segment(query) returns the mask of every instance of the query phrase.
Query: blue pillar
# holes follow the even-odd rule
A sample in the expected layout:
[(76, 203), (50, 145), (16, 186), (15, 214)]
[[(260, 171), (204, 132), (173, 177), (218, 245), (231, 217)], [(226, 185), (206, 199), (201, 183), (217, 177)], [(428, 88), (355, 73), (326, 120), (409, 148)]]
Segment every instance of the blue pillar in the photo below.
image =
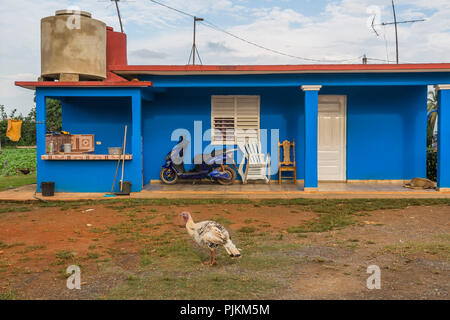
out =
[(143, 186), (143, 168), (142, 145), (142, 115), (141, 96), (141, 92), (139, 89), (135, 89), (131, 97), (132, 101), (132, 141), (131, 139), (133, 159), (130, 161), (129, 168), (129, 172), (130, 180), (132, 184), (132, 191), (137, 192), (141, 191)]
[(302, 89), (305, 93), (305, 116), (304, 120), (305, 140), (304, 165), (304, 191), (314, 191), (318, 189), (318, 167), (317, 163), (318, 153), (317, 147), (318, 143), (318, 93), (321, 87), (317, 85), (312, 86), (302, 86)]
[(440, 85), (435, 88), (439, 90), (438, 95), (438, 126), (437, 165), (437, 185), (440, 191), (450, 191), (450, 85)]
[(46, 179), (42, 176), (44, 171), (43, 167), (45, 163), (40, 156), (46, 153), (45, 146), (46, 122), (46, 98), (44, 94), (38, 89), (36, 89), (36, 142), (37, 164), (37, 191), (41, 193), (41, 182)]

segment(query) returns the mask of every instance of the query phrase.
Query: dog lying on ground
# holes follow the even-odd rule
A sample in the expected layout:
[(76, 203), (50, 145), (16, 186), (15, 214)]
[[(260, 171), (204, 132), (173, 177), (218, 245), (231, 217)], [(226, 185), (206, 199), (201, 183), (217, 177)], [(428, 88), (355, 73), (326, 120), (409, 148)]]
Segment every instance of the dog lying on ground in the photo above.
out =
[(403, 187), (407, 188), (416, 189), (436, 189), (437, 187), (436, 183), (428, 179), (420, 178), (413, 178), (412, 180), (404, 184)]

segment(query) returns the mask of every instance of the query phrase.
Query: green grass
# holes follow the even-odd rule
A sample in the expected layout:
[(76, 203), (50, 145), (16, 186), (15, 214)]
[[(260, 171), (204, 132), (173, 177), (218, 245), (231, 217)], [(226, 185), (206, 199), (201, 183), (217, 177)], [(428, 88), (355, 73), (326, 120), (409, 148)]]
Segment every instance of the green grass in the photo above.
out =
[[(0, 208), (62, 207), (67, 208), (100, 205), (111, 207), (127, 220), (113, 225), (102, 225), (99, 229), (91, 228), (92, 236), (100, 237), (103, 232), (107, 231), (121, 241), (128, 240), (140, 243), (136, 267), (124, 269), (114, 263), (123, 259), (124, 255), (137, 253), (127, 247), (122, 249), (122, 242), (103, 247), (92, 244), (89, 247), (90, 252), (82, 255), (79, 260), (100, 265), (99, 272), (116, 272), (121, 280), (115, 283), (112, 290), (96, 298), (119, 299), (258, 299), (278, 297), (283, 290), (290, 275), (298, 273), (304, 263), (318, 263), (326, 266), (329, 260), (319, 257), (312, 259), (299, 254), (304, 244), (289, 242), (294, 239), (298, 242), (310, 232), (321, 232), (345, 227), (354, 223), (358, 214), (383, 209), (401, 209), (408, 206), (431, 205), (450, 206), (450, 199), (354, 199), (348, 200), (316, 199), (268, 200), (257, 201), (234, 199), (227, 200), (201, 199), (115, 199), (111, 200), (59, 202), (0, 202)], [(205, 205), (213, 209), (226, 204), (246, 204), (257, 207), (267, 215), (262, 221), (248, 220), (233, 240), (242, 253), (241, 259), (230, 259), (222, 248), (217, 250), (217, 267), (209, 267), (202, 264), (210, 258), (208, 250), (199, 248), (184, 231), (172, 230), (159, 234), (152, 231), (165, 224), (170, 224), (166, 219), (167, 209), (157, 209), (158, 214), (150, 214), (146, 207), (167, 207), (170, 212), (167, 217), (171, 217), (181, 206), (198, 205)], [(269, 225), (272, 210), (267, 210), (269, 206), (285, 206), (300, 212), (317, 212), (317, 218), (292, 227), (287, 231), (296, 233), (295, 237), (277, 232), (264, 234), (250, 223), (260, 226)], [(440, 257), (449, 257), (448, 234), (443, 234), (433, 243), (386, 247), (384, 251), (406, 255), (425, 252)], [(56, 252), (57, 265), (64, 267), (78, 258), (70, 250)], [(365, 241), (346, 236), (340, 245), (354, 249), (365, 244)], [(225, 217), (216, 217), (215, 220), (225, 225), (233, 224), (229, 217), (219, 210)], [(159, 216), (161, 221), (149, 225), (147, 217)], [(1, 297), (14, 299), (15, 295), (13, 291), (5, 291)], [(43, 249), (22, 244), (25, 251)], [(9, 248), (12, 244), (0, 243), (0, 247)], [(126, 216), (133, 211), (136, 215)]]
[(64, 250), (57, 252), (55, 255), (57, 259), (66, 260), (71, 259), (75, 256), (74, 255), (71, 251), (67, 250)]
[(61, 207), (65, 206), (76, 207), (101, 204), (114, 209), (120, 210), (146, 206), (174, 206), (178, 207), (192, 205), (216, 205), (239, 204), (246, 204), (258, 207), (271, 206), (297, 206), (298, 210), (315, 212), (320, 213), (354, 213), (386, 209), (401, 209), (410, 206), (417, 206), (450, 205), (450, 199), (310, 199), (306, 198), (292, 199), (272, 199), (260, 200), (238, 199), (174, 199), (160, 198), (158, 199), (120, 199), (98, 200), (55, 201), (51, 201), (35, 203), (34, 201), (0, 201), (0, 203), (8, 203), (31, 204), (42, 207)]
[(42, 245), (36, 245), (32, 246), (28, 246), (24, 249), (18, 252), (19, 253), (23, 254), (34, 251), (38, 250), (42, 250), (47, 248), (46, 247)]
[(7, 206), (5, 207), (0, 207), (0, 213), (11, 212), (27, 212), (32, 210), (32, 207), (30, 206), (19, 206), (21, 207), (13, 206)]
[(6, 249), (15, 247), (19, 246), (23, 246), (26, 244), (21, 242), (19, 243), (17, 243), (7, 244), (1, 241), (0, 242), (0, 249)]
[(18, 169), (27, 169), (31, 171), (29, 172), (35, 173), (36, 169), (36, 149), (33, 148), (29, 149), (3, 148), (0, 157), (0, 176), (10, 176), (23, 175)]
[(9, 289), (6, 290), (2, 292), (0, 292), (0, 300), (14, 300), (16, 299), (16, 295), (15, 291), (9, 288)]
[(256, 230), (256, 228), (252, 226), (245, 226), (238, 229), (239, 232), (244, 233), (254, 233)]
[(224, 217), (218, 216), (220, 217), (215, 217), (210, 220), (212, 220), (219, 223), (220, 224), (222, 224), (224, 226), (228, 226), (234, 223), (230, 220)]
[(311, 221), (308, 221), (298, 226), (288, 227), (287, 232), (292, 233), (323, 232), (346, 227), (355, 223), (354, 217), (362, 214), (367, 215), (367, 211), (402, 209), (409, 206), (432, 205), (450, 205), (450, 199), (343, 199), (329, 199), (317, 201), (310, 201), (313, 199), (298, 199), (298, 203), (303, 203), (303, 210), (315, 212), (319, 214), (317, 218)]
[[(284, 272), (295, 272), (296, 268), (306, 261), (288, 253), (292, 250), (298, 249), (299, 245), (285, 244), (264, 243), (255, 244), (252, 251), (246, 251), (241, 259), (230, 259), (222, 249), (217, 250), (218, 265), (214, 267), (206, 266), (201, 262), (207, 261), (209, 257), (207, 252), (196, 247), (192, 241), (187, 237), (161, 246), (155, 247), (151, 246), (141, 251), (141, 262), (139, 270), (132, 274), (128, 274), (124, 283), (112, 290), (109, 294), (101, 298), (118, 299), (186, 299), (190, 300), (205, 299), (259, 299), (273, 296), (275, 292), (283, 287), (283, 282), (273, 276)], [(240, 245), (245, 248), (251, 243), (241, 239)]]
[(161, 275), (155, 274), (150, 276), (142, 277), (128, 276), (126, 284), (118, 288), (115, 288), (108, 297), (110, 299), (186, 299), (190, 300), (203, 299), (246, 299), (263, 297), (272, 289), (277, 286), (273, 282), (256, 276), (243, 276), (221, 271), (208, 270), (196, 273), (195, 275), (181, 272), (165, 272)]
[[(303, 246), (289, 243), (281, 243), (268, 239), (256, 242), (247, 237), (241, 237), (237, 246), (243, 250), (243, 256), (239, 259), (233, 259), (228, 256), (223, 249), (218, 249), (216, 253), (218, 265), (213, 267), (203, 265), (209, 258), (209, 254), (206, 249), (199, 249), (188, 236), (184, 236), (172, 242), (157, 246), (148, 245), (140, 253), (141, 261), (139, 269), (126, 276), (126, 281), (101, 298), (116, 299), (186, 299), (190, 300), (203, 299), (261, 299), (275, 296), (285, 285), (284, 281), (279, 278), (279, 274), (294, 274), (300, 265), (308, 261), (291, 253)], [(168, 234), (162, 238), (169, 238)]]
[(0, 176), (0, 191), (9, 190), (7, 189), (17, 188), (26, 185), (35, 184), (36, 182), (36, 175), (37, 174), (34, 173), (26, 175), (4, 176)]
[(446, 242), (442, 243), (442, 242), (437, 243), (433, 242), (417, 242), (413, 243), (408, 243), (397, 245), (392, 245), (384, 247), (384, 252), (396, 254), (402, 257), (405, 257), (417, 254), (427, 254), (434, 255), (447, 261), (450, 261), (450, 243)]
[(98, 253), (92, 252), (88, 252), (87, 254), (87, 258), (90, 259), (94, 259), (94, 260), (100, 257), (100, 254)]

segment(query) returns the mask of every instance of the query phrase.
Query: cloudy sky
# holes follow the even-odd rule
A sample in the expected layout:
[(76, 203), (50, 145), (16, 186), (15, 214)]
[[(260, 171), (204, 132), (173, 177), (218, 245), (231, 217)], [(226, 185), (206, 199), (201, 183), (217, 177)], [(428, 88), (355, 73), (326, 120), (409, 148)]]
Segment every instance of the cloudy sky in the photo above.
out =
[[(325, 63), (335, 60), (347, 60), (351, 63), (358, 63), (363, 54), (375, 59), (395, 60), (395, 45), (394, 30), (392, 26), (377, 26), (378, 37), (369, 26), (375, 14), (375, 23), (392, 22), (391, 0), (156, 0), (205, 19), (233, 34), (265, 47), (294, 56), (321, 60)], [(103, 21), (117, 30), (119, 26), (114, 4), (109, 0), (0, 0), (0, 102), (9, 110), (15, 108), (26, 114), (33, 105), (33, 91), (14, 87), (13, 80), (36, 80), (40, 73), (40, 18), (54, 14), (56, 10), (75, 6), (92, 13), (93, 17)], [(128, 64), (187, 64), (192, 42), (192, 18), (146, 0), (121, 0), (120, 5), (125, 31), (128, 36)], [(423, 62), (450, 62), (450, 0), (396, 0), (398, 20), (426, 19), (425, 22), (401, 25), (399, 29), (400, 47), (400, 62), (406, 63)], [(311, 61), (280, 55), (254, 46), (201, 24), (198, 27), (198, 48), (203, 64), (307, 64)], [(371, 63), (381, 63), (372, 59)]]

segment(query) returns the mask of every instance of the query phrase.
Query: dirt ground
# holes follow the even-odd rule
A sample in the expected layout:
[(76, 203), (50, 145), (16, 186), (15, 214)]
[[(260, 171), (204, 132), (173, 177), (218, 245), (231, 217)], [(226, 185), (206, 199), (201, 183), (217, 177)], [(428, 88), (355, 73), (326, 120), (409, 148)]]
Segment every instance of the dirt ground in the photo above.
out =
[[(293, 232), (289, 227), (305, 225), (324, 214), (295, 205), (226, 204), (126, 205), (94, 202), (90, 204), (60, 204), (54, 207), (31, 204), (0, 203), (0, 299), (175, 299), (180, 298), (197, 299), (256, 299), (260, 298), (277, 299), (449, 299), (450, 279), (450, 206), (411, 206), (401, 209), (384, 209), (367, 212), (362, 210), (352, 216), (352, 224), (319, 232)], [(188, 210), (196, 221), (213, 219), (225, 225), (232, 235), (233, 240), (242, 251), (242, 258), (237, 260), (225, 256), (220, 248), (217, 267), (204, 266), (202, 262), (208, 259), (207, 252), (196, 246), (186, 233), (179, 212)], [(82, 290), (68, 290), (66, 286), (66, 268), (71, 264), (79, 265), (82, 271)], [(366, 288), (367, 268), (372, 264), (381, 268), (381, 289), (370, 290)], [(218, 294), (205, 297), (204, 288)]]

